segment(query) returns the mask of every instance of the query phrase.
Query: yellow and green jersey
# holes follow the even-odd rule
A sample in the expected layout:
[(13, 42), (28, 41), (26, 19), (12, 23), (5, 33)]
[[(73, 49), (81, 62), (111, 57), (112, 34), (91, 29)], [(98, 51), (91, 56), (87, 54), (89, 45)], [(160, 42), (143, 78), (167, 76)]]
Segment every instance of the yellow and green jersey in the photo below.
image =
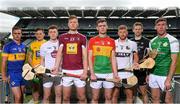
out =
[(29, 51), (28, 51), (31, 55), (32, 63), (30, 64), (34, 67), (39, 64), (40, 64), (40, 48), (42, 44), (46, 42), (46, 40), (39, 41), (35, 40), (37, 41), (34, 41), (30, 44), (29, 49)]
[(158, 52), (158, 54), (156, 58), (155, 59), (155, 65), (152, 72), (153, 74), (161, 76), (167, 76), (167, 75), (169, 71), (172, 59), (171, 58), (171, 54), (177, 54), (179, 51), (179, 43), (177, 39), (172, 36), (168, 34), (166, 36), (162, 38), (158, 36), (157, 36), (150, 41), (150, 49), (156, 49)]

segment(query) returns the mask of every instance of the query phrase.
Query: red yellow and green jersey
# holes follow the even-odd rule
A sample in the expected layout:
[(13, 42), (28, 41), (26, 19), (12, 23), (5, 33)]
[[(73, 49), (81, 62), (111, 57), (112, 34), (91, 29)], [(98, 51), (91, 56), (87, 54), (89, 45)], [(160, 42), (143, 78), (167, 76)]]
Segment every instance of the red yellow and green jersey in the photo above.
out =
[(97, 73), (103, 74), (104, 73), (112, 73), (111, 57), (112, 51), (116, 50), (115, 49), (115, 42), (112, 38), (108, 37), (104, 37), (104, 38), (98, 36), (94, 36), (96, 37), (91, 38), (89, 42), (89, 45), (88, 50), (92, 50), (92, 52), (93, 58), (92, 56), (93, 64), (94, 72)]
[(31, 54), (31, 57), (32, 61), (31, 65), (34, 67), (39, 64), (40, 64), (40, 48), (42, 44), (46, 42), (46, 40), (38, 41), (36, 40), (34, 41), (30, 44), (28, 52), (32, 53)]

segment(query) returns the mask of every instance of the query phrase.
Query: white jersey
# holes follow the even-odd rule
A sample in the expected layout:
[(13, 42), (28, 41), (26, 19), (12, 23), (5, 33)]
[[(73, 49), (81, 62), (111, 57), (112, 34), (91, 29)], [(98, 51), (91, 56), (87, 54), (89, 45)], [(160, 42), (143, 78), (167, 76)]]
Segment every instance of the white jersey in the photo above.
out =
[(133, 63), (133, 55), (136, 51), (137, 53), (137, 46), (136, 42), (132, 41), (128, 39), (127, 38), (125, 42), (120, 42), (120, 39), (116, 39), (118, 40), (115, 40), (116, 50), (115, 48), (117, 62), (118, 66), (118, 69), (122, 69), (130, 67)]
[(56, 57), (58, 49), (59, 43), (58, 41), (54, 43), (55, 42), (47, 41), (46, 43), (42, 44), (41, 48), (40, 49), (40, 54), (43, 58), (44, 57), (45, 64), (44, 64), (46, 68), (50, 69), (54, 67)]

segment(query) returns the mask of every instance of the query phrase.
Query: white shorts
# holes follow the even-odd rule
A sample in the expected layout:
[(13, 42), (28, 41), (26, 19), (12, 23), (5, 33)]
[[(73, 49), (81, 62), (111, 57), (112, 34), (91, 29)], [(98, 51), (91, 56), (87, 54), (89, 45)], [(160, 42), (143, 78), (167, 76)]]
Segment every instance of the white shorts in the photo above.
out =
[[(101, 87), (106, 88), (113, 88), (114, 87), (114, 83), (113, 82), (103, 81), (97, 81), (95, 82), (91, 82), (90, 84), (91, 88), (98, 89), (103, 88)], [(111, 73), (107, 73), (109, 74), (94, 74), (98, 77), (96, 78), (113, 78), (113, 74)]]
[(125, 79), (130, 77), (134, 75), (132, 72), (118, 72), (118, 77), (119, 75), (120, 79)]
[(51, 76), (51, 77), (47, 75), (43, 75), (43, 87), (47, 88), (51, 88), (53, 85), (56, 86), (61, 86), (62, 84), (62, 79), (60, 77), (56, 76)]
[[(86, 82), (82, 80), (78, 79), (80, 78), (71, 77), (67, 76), (69, 77), (64, 77), (62, 78), (62, 82), (63, 86), (68, 87), (73, 85), (73, 84), (77, 87), (84, 87), (86, 84)], [(83, 72), (83, 70), (82, 69), (78, 70), (67, 70), (63, 69), (62, 72), (73, 74), (77, 75), (81, 75)]]
[[(165, 84), (164, 84), (167, 77), (165, 76), (160, 76), (152, 74), (150, 74), (149, 77), (149, 86), (152, 88), (159, 88), (163, 91), (165, 91)], [(171, 83), (172, 86), (170, 90), (170, 91), (174, 88), (173, 79), (172, 81), (172, 85)]]

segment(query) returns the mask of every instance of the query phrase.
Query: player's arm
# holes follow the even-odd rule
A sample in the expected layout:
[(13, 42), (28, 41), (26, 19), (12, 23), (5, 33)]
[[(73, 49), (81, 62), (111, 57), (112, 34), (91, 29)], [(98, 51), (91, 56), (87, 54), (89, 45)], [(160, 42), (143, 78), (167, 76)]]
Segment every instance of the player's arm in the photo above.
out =
[(40, 48), (40, 64), (43, 66), (45, 66), (45, 54), (46, 52), (44, 50), (44, 46), (43, 44)]
[(85, 37), (82, 39), (82, 53), (83, 67), (83, 74), (81, 75), (81, 79), (84, 79), (84, 81), (87, 77), (88, 65), (87, 52), (87, 41)]
[(172, 60), (169, 71), (167, 78), (169, 78), (171, 80), (173, 76), (174, 75), (176, 70), (176, 66), (178, 54), (171, 54), (171, 58)]
[(177, 39), (174, 39), (174, 40), (170, 42), (171, 57), (171, 61), (172, 60), (170, 65), (169, 72), (166, 79), (165, 84), (166, 90), (169, 90), (171, 87), (171, 81), (176, 70), (176, 66), (177, 60), (179, 49), (179, 43)]
[(45, 61), (43, 60), (45, 60), (43, 56), (40, 56), (40, 64), (43, 66), (45, 66)]
[(1, 67), (2, 75), (2, 79), (3, 81), (7, 81), (7, 80), (6, 71), (7, 73), (6, 68), (8, 57), (8, 52), (9, 54), (8, 49), (9, 51), (8, 47), (4, 46), (2, 54), (2, 62)]
[(92, 45), (92, 40), (90, 39), (88, 46), (88, 61), (89, 67), (91, 78), (91, 80), (96, 80), (97, 79), (95, 74), (94, 71), (93, 65), (94, 67), (93, 62), (93, 54), (92, 47), (93, 43)]
[(57, 56), (55, 62), (55, 64), (53, 70), (58, 72), (61, 66), (62, 56), (63, 58), (62, 54), (63, 55), (62, 53), (63, 49), (63, 45), (62, 43), (58, 49), (57, 55), (55, 56)]
[(31, 46), (30, 44), (28, 51), (27, 52), (27, 56), (28, 62), (32, 67), (32, 53), (33, 55), (32, 51)]
[(134, 52), (133, 57), (134, 57), (133, 60), (134, 63), (138, 63), (139, 59), (138, 54), (137, 52)]
[(88, 48), (84, 47), (82, 49), (82, 54), (83, 58), (82, 56), (83, 60), (83, 66), (84, 70), (83, 68), (83, 73), (82, 77), (84, 77), (81, 79), (86, 79), (87, 77), (88, 66), (87, 55), (87, 49)]
[(88, 59), (89, 67), (91, 78), (91, 80), (96, 80), (96, 76), (94, 72), (93, 63), (92, 56), (93, 58), (92, 53), (93, 55), (92, 50), (88, 50)]
[(4, 55), (2, 55), (2, 63), (1, 67), (2, 73), (2, 79), (3, 81), (7, 81), (6, 71), (6, 67), (8, 56)]
[(117, 67), (117, 63), (115, 55), (115, 51), (113, 50), (111, 54), (111, 59), (112, 71), (115, 78), (119, 77), (118, 76)]
[(133, 43), (133, 64), (135, 69), (139, 69), (139, 63), (138, 65), (139, 60), (137, 48), (137, 44), (135, 43)]

